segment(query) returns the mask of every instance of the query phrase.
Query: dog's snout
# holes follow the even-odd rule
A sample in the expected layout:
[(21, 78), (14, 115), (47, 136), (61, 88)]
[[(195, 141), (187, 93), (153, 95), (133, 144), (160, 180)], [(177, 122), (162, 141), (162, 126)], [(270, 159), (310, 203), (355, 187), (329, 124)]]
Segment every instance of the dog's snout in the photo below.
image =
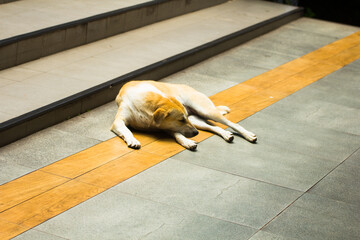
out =
[(188, 131), (184, 134), (186, 138), (187, 137), (190, 138), (195, 136), (199, 134), (198, 130), (194, 129), (195, 130)]

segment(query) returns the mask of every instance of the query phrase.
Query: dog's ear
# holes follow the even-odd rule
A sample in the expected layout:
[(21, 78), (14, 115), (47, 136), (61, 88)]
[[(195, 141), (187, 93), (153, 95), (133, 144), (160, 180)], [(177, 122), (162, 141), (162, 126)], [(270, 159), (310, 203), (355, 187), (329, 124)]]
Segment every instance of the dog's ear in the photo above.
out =
[(165, 119), (168, 114), (166, 110), (162, 108), (158, 108), (153, 114), (153, 122), (154, 122), (156, 126), (160, 126), (161, 122)]

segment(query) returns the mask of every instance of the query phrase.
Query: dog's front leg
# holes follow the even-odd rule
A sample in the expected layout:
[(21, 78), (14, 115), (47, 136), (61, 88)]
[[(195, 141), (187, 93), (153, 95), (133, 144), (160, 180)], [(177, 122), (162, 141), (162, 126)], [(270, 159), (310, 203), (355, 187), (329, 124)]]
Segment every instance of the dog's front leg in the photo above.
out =
[(128, 146), (128, 147), (136, 149), (139, 149), (141, 146), (140, 142), (134, 137), (132, 133), (127, 127), (125, 123), (121, 117), (117, 116), (111, 128), (111, 132), (112, 131), (124, 140)]
[(192, 140), (187, 138), (180, 133), (174, 132), (176, 133), (172, 133), (173, 136), (179, 144), (188, 149), (193, 151), (196, 150), (197, 146), (197, 144), (196, 142)]

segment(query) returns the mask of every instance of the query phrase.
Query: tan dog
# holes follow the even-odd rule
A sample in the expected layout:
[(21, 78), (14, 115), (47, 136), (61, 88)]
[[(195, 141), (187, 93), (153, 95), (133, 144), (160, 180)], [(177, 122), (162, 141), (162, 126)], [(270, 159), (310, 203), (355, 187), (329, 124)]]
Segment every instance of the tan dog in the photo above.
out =
[(123, 139), (129, 147), (137, 149), (141, 146), (140, 142), (136, 139), (128, 128), (128, 126), (140, 130), (162, 130), (171, 134), (179, 144), (190, 150), (195, 150), (197, 146), (196, 142), (187, 138), (196, 136), (198, 132), (196, 128), (203, 130), (214, 132), (224, 138), (227, 142), (232, 142), (234, 137), (232, 133), (216, 126), (211, 125), (205, 120), (212, 120), (229, 126), (246, 139), (251, 142), (256, 142), (256, 135), (246, 130), (241, 126), (226, 119), (223, 115), (229, 113), (230, 109), (225, 106), (215, 106), (211, 100), (203, 94), (186, 85), (164, 83), (152, 81), (132, 81), (125, 84), (121, 89), (116, 99), (119, 108), (111, 130)]

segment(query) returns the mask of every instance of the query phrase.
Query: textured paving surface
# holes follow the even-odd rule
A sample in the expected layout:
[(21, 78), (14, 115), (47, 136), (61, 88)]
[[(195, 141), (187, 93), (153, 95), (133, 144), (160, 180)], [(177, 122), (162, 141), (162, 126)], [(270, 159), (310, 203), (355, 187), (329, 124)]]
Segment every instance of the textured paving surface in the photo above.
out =
[[(197, 152), (184, 151), (136, 176), (20, 235), (15, 239), (215, 239), (357, 239), (360, 234), (359, 187), (358, 174), (360, 159), (360, 138), (358, 120), (360, 105), (357, 92), (360, 88), (358, 60), (242, 121), (242, 125), (258, 135), (260, 141), (256, 144), (249, 144), (237, 136), (233, 144), (225, 143), (220, 137), (214, 136), (200, 143)], [(167, 82), (186, 83), (210, 95), (257, 75), (360, 29), (314, 20), (302, 19), (282, 28), (163, 80)], [(6, 170), (1, 181), (6, 182), (23, 174), (60, 159), (64, 153), (71, 154), (112, 137), (108, 130), (117, 107), (111, 103), (93, 111), (23, 139), (0, 150), (1, 163)], [(278, 43), (290, 39), (297, 39), (295, 34), (302, 38), (287, 53)], [(26, 155), (30, 148), (33, 154)]]

